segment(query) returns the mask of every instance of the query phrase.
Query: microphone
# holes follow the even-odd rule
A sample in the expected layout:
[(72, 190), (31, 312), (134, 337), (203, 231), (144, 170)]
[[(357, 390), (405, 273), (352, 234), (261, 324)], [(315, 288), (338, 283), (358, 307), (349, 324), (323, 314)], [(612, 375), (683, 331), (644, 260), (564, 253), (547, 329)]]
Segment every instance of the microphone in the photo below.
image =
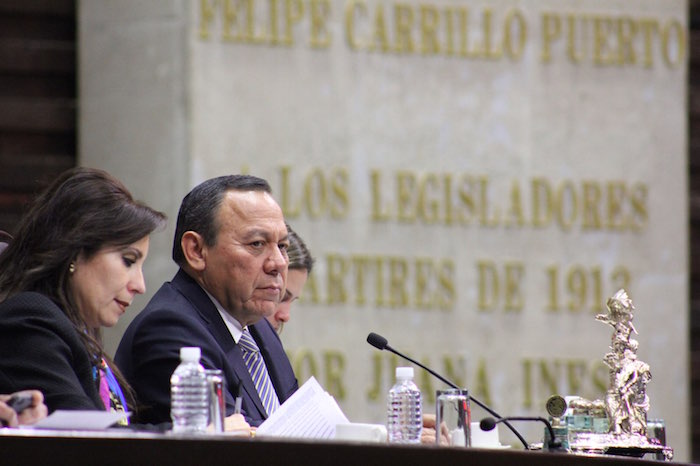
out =
[(562, 445), (561, 441), (557, 439), (551, 424), (548, 420), (542, 417), (508, 417), (496, 419), (489, 417), (480, 420), (480, 428), (484, 431), (488, 431), (493, 430), (498, 423), (506, 423), (509, 421), (537, 421), (542, 422), (546, 425), (549, 435), (549, 439), (547, 442), (547, 449), (550, 451), (557, 451), (562, 449)]
[[(387, 339), (382, 336), (372, 332), (367, 337), (367, 342), (374, 347), (380, 350), (387, 350), (427, 371), (429, 373), (447, 385), (455, 389), (461, 389), (456, 384), (448, 380), (428, 367), (413, 359), (401, 353), (390, 346)], [(503, 422), (523, 444), (526, 450), (529, 449), (528, 444), (519, 432), (504, 418), (503, 418), (489, 407), (474, 397), (470, 395), (470, 399), (476, 404), (493, 416), (500, 419), (504, 419)]]

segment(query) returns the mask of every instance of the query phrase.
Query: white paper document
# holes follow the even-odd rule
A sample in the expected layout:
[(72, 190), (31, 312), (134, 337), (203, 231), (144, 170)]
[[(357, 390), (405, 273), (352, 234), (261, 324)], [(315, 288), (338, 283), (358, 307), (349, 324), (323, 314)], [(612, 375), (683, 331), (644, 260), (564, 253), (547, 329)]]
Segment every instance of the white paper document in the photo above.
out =
[(264, 422), (258, 428), (255, 436), (271, 436), (297, 438), (333, 439), (336, 425), (349, 422), (333, 397), (324, 391), (316, 379), (312, 376)]
[(49, 416), (36, 423), (33, 427), (41, 429), (54, 429), (63, 430), (67, 429), (74, 430), (100, 430), (108, 428), (123, 418), (128, 417), (130, 413), (119, 412), (76, 410), (57, 410)]

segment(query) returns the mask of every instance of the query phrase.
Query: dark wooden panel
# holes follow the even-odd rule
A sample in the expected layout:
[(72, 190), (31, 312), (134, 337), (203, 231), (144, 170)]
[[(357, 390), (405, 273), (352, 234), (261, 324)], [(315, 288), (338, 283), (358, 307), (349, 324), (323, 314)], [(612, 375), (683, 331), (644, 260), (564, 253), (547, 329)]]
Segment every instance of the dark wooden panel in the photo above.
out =
[(700, 0), (689, 0), (689, 24), (691, 29), (689, 40), (690, 53), (688, 75), (688, 160), (689, 202), (689, 249), (689, 298), (690, 343), (691, 403), (691, 457), (693, 462), (700, 462), (700, 173), (700, 10)]
[(0, 3), (0, 15), (14, 14), (21, 13), (35, 16), (44, 15), (48, 15), (60, 17), (74, 18), (76, 10), (76, 4), (75, 0), (2, 0)]
[(42, 98), (63, 98), (68, 97), (75, 98), (76, 94), (75, 81), (75, 75), (57, 75), (53, 74), (41, 75), (33, 75), (19, 74), (15, 75), (5, 74), (0, 74), (0, 97), (19, 97)]
[(0, 40), (0, 74), (12, 73), (37, 74), (57, 74), (74, 76), (76, 68), (75, 43), (61, 41), (23, 40), (14, 38)]
[(8, 154), (15, 155), (43, 153), (48, 154), (74, 154), (76, 141), (74, 132), (55, 133), (20, 131), (0, 131), (0, 154)]
[(31, 15), (21, 14), (9, 14), (7, 15), (0, 15), (0, 38), (22, 38), (45, 39), (74, 41), (76, 32), (73, 17), (64, 17)]
[(74, 99), (26, 99), (2, 97), (0, 101), (0, 130), (18, 130), (70, 131), (75, 131), (76, 124), (75, 103)]
[(76, 161), (76, 2), (63, 0), (0, 0), (0, 229), (14, 232), (17, 224), (31, 199), (62, 171), (75, 165)]
[(40, 153), (36, 154), (25, 153), (16, 155), (0, 154), (0, 164), (3, 168), (4, 175), (0, 180), (0, 191), (33, 193), (38, 189), (45, 186), (62, 172), (74, 166), (75, 162), (73, 154), (66, 154), (60, 155)]

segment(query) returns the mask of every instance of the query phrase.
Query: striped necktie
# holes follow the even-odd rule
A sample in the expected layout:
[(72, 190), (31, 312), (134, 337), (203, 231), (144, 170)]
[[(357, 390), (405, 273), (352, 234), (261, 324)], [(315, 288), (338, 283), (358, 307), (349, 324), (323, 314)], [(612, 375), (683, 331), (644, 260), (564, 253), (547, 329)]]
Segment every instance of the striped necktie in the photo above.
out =
[(263, 358), (255, 341), (249, 332), (248, 328), (245, 328), (238, 343), (240, 345), (243, 355), (243, 359), (247, 367), (268, 416), (272, 414), (279, 406), (279, 401), (270, 378)]

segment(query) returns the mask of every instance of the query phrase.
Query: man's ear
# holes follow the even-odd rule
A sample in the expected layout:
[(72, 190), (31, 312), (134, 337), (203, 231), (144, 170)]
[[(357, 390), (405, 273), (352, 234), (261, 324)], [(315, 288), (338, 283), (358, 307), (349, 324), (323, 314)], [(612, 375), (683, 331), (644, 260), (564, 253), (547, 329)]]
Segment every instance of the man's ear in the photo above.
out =
[(186, 231), (181, 238), (181, 247), (186, 261), (193, 270), (200, 272), (206, 268), (206, 248), (203, 237), (195, 231)]

